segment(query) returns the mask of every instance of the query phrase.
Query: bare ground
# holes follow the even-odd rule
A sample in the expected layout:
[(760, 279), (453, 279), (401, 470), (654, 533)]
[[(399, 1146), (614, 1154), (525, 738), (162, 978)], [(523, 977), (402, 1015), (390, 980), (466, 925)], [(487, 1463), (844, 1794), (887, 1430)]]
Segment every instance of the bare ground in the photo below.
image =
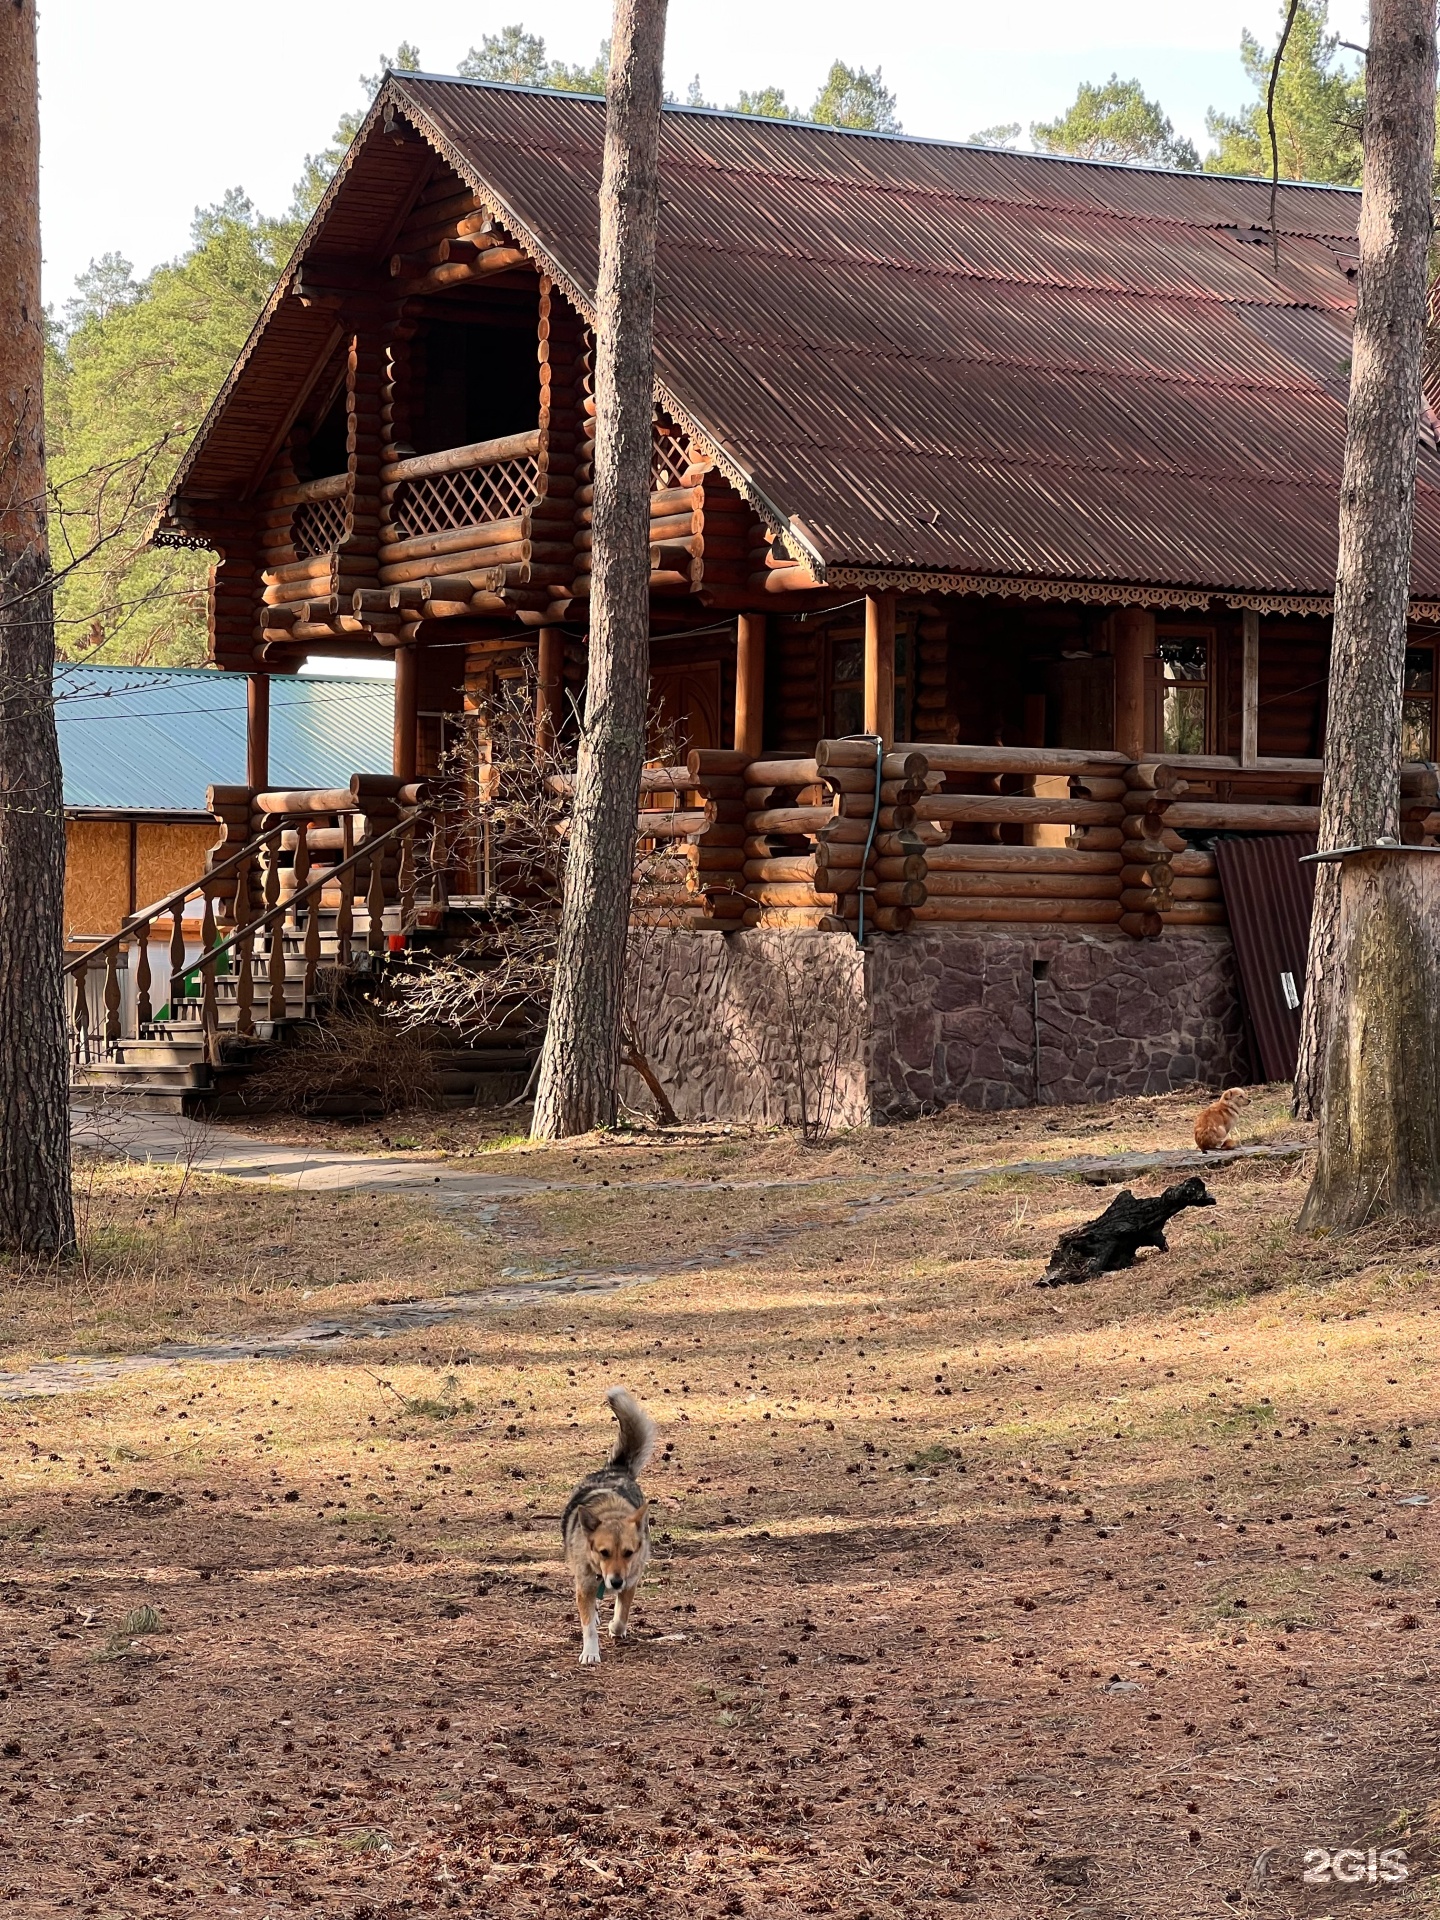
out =
[[(999, 1161), (1184, 1145), (1189, 1103), (1169, 1099), (1047, 1115), (949, 1116), (805, 1149), (787, 1136), (612, 1139), (566, 1150), (487, 1152), (485, 1163), (555, 1183), (490, 1210), (438, 1210), (422, 1196), (288, 1194), (156, 1169), (84, 1168), (91, 1233), (82, 1270), (8, 1276), (9, 1366), (55, 1352), (112, 1351), (586, 1264), (656, 1271), (627, 1290), (487, 1309), (465, 1323), (292, 1359), (175, 1367), (99, 1391), (0, 1405), (0, 1895), (17, 1914), (324, 1916), (825, 1913), (878, 1920), (970, 1907), (985, 1918), (1327, 1914), (1364, 1902), (1395, 1916), (1429, 1914), (1439, 1628), (1432, 1498), (1440, 1502), (1437, 1245), (1383, 1227), (1342, 1246), (1295, 1234), (1304, 1164), (1248, 1161), (1211, 1173), (1218, 1208), (1175, 1221), (1171, 1252), (1081, 1289), (1034, 1289), (1053, 1239), (1113, 1196), (1066, 1173), (1000, 1174), (947, 1191), (945, 1177)], [(603, 1390), (618, 1378), (650, 1404), (662, 1426), (657, 1551), (632, 1641), (583, 1671), (554, 1525), (570, 1486), (609, 1446)], [(1377, 1885), (1303, 1884), (1305, 1849), (1375, 1846)], [(1253, 1108), (1246, 1135), (1294, 1137), (1275, 1098)], [(1384, 1846), (1404, 1849), (1405, 1880), (1377, 1881)]]

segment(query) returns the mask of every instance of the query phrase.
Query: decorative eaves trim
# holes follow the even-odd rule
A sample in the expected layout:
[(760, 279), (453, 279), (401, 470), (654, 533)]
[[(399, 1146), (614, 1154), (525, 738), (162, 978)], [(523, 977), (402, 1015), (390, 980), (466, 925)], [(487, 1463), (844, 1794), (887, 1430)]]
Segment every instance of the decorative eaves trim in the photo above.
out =
[[(1232, 592), (1224, 588), (1147, 586), (1074, 580), (952, 574), (933, 570), (862, 568), (837, 565), (824, 570), (824, 583), (828, 586), (952, 594), (996, 594), (1049, 601), (1207, 612), (1217, 599), (1230, 608), (1295, 617), (1331, 617), (1335, 605), (1331, 596)], [(1440, 620), (1440, 601), (1411, 600), (1410, 618), (1420, 620)]]

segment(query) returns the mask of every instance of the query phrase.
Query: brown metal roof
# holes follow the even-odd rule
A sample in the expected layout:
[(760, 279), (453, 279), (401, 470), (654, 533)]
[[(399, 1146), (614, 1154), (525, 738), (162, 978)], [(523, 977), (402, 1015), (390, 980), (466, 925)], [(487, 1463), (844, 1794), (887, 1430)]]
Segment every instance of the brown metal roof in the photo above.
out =
[[(706, 433), (779, 521), (791, 521), (828, 567), (920, 569), (1314, 596), (1332, 590), (1359, 196), (1344, 189), (1286, 185), (1280, 190), (1281, 275), (1273, 276), (1268, 241), (1268, 182), (1110, 166), (677, 108), (664, 116), (656, 371), (663, 396)], [(416, 76), (392, 76), (305, 243), (327, 257), (377, 256), (416, 164), (378, 131), (382, 109), (400, 111), (511, 226), (584, 311), (595, 287), (603, 103), (584, 97)], [(1440, 459), (1422, 451), (1414, 594), (1440, 597)], [(195, 456), (211, 485), (232, 463), (218, 445)], [(247, 354), (268, 356), (262, 331)]]

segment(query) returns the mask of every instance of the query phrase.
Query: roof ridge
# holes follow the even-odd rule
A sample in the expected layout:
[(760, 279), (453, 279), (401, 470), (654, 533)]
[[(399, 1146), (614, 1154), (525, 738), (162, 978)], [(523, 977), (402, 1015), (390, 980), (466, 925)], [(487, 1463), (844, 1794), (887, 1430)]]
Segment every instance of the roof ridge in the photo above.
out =
[[(994, 154), (1061, 165), (1202, 180), (1247, 182), (1270, 187), (1268, 176), (1173, 168), (1147, 162), (1106, 159), (991, 146), (977, 141), (918, 134), (899, 129), (886, 131), (744, 112), (738, 109), (666, 101), (662, 112), (794, 128), (854, 138)], [(423, 81), (527, 95), (604, 102), (606, 96), (528, 83), (496, 81), (455, 74), (387, 69), (383, 78), (401, 81)], [(1360, 188), (1331, 183), (1281, 178), (1281, 186), (1359, 196)]]

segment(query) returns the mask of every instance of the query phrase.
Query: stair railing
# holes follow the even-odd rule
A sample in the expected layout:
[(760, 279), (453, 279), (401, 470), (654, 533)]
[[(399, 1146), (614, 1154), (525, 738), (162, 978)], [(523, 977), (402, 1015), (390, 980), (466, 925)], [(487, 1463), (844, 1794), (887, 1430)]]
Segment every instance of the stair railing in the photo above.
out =
[[(99, 1054), (110, 1055), (122, 1037), (122, 999), (119, 962), (122, 950), (129, 944), (136, 949), (135, 986), (137, 1034), (153, 1020), (149, 948), (155, 923), (168, 915), (171, 921), (169, 948), (169, 1001), (172, 1008), (186, 994), (186, 981), (196, 970), (186, 964), (185, 905), (194, 898), (201, 898), (201, 948), (213, 949), (216, 931), (215, 903), (220, 894), (247, 901), (250, 868), (286, 829), (283, 821), (265, 829), (213, 869), (125, 919), (119, 930), (64, 965), (63, 973), (72, 980), (72, 1055), (78, 1064), (90, 1064)], [(98, 1044), (93, 1033), (87, 977), (101, 959), (104, 965), (102, 1032)], [(208, 992), (214, 1001), (214, 969), (208, 974)]]
[[(218, 1036), (218, 1004), (214, 978), (219, 961), (233, 952), (236, 956), (236, 1033), (242, 1037), (254, 1037), (254, 947), (257, 937), (271, 929), (267, 976), (267, 1018), (273, 1022), (286, 1018), (286, 960), (282, 928), (287, 917), (300, 932), (300, 908), (304, 907), (302, 1007), (307, 1009), (314, 996), (320, 958), (319, 904), (327, 886), (367, 866), (363, 897), (367, 916), (366, 949), (372, 954), (386, 950), (384, 852), (397, 841), (400, 926), (413, 916), (415, 889), (413, 839), (420, 817), (412, 813), (384, 832), (342, 852), (342, 859), (311, 878), (307, 836), (303, 826), (296, 844), (295, 891), (281, 900), (278, 867), (272, 860), (266, 871), (264, 912), (217, 945), (207, 947), (190, 971), (201, 975), (201, 1023), (208, 1053), (212, 1053)], [(349, 957), (353, 940), (353, 886), (342, 885), (336, 923), (337, 948), (342, 961)], [(352, 829), (348, 815), (342, 823), (348, 841)]]

